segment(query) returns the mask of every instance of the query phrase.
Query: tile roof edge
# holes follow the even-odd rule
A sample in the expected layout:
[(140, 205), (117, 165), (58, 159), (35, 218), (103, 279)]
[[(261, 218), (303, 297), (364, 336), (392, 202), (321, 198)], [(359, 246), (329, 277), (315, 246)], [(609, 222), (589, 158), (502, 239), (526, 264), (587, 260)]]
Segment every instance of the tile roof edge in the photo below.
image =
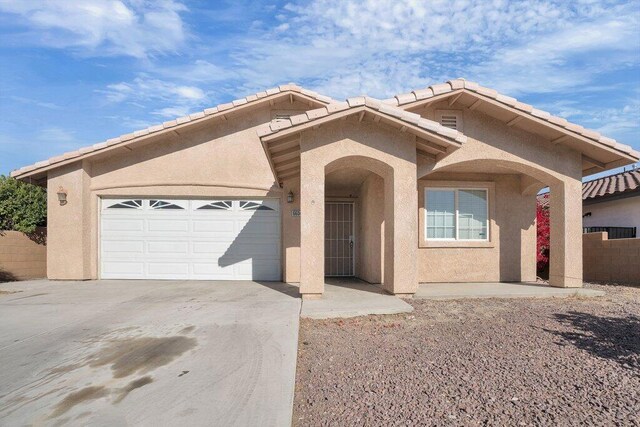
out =
[[(487, 97), (509, 107), (518, 109), (521, 114), (526, 114), (559, 127), (568, 132), (574, 133), (606, 147), (612, 148), (640, 160), (640, 152), (625, 144), (619, 143), (613, 139), (605, 137), (595, 130), (591, 130), (570, 122), (565, 119), (542, 110), (536, 109), (513, 98), (463, 78), (458, 78), (422, 89), (415, 90), (409, 93), (397, 94), (395, 97), (382, 101), (398, 107), (427, 99), (439, 95), (460, 90), (467, 90), (476, 94)], [(422, 92), (422, 97), (417, 95)], [(431, 94), (427, 93), (430, 89)]]
[(288, 83), (249, 95), (241, 98), (180, 117), (125, 134), (87, 146), (81, 147), (76, 150), (53, 156), (48, 159), (10, 171), (10, 176), (15, 178), (38, 169), (57, 164), (73, 158), (83, 158), (107, 147), (127, 142), (158, 133), (169, 128), (206, 118), (215, 114), (225, 112), (225, 114), (240, 106), (260, 102), (267, 97), (290, 92), (316, 100), (327, 105), (338, 102), (332, 98), (304, 88), (294, 83)]
[(461, 144), (465, 143), (467, 137), (462, 132), (442, 126), (440, 123), (421, 117), (415, 113), (411, 113), (378, 99), (364, 95), (355, 97), (347, 98), (344, 102), (331, 104), (313, 110), (309, 110), (304, 113), (289, 117), (288, 122), (281, 119), (271, 121), (270, 123), (260, 126), (257, 132), (260, 138), (278, 133), (282, 130), (293, 128), (312, 122), (318, 119), (336, 114), (347, 110), (359, 108), (367, 108), (375, 113), (389, 116), (408, 124), (438, 135)]

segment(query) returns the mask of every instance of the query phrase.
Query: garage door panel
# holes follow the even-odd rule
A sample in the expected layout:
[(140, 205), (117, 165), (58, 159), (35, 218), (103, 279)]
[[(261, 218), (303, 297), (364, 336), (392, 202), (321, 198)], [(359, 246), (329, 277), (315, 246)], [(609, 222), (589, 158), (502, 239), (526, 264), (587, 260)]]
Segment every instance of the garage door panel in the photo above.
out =
[[(130, 200), (120, 199), (119, 204), (137, 206), (130, 209), (108, 207), (114, 205), (113, 201), (103, 203), (101, 223), (101, 276), (105, 278), (192, 279), (203, 280), (281, 280), (279, 201), (275, 199), (257, 200), (169, 200), (163, 199), (161, 203), (143, 199)], [(168, 205), (176, 205), (169, 210)]]
[(189, 229), (189, 220), (181, 220), (173, 218), (168, 219), (150, 219), (147, 221), (148, 227), (149, 232), (187, 232)]
[(141, 219), (135, 219), (119, 218), (117, 219), (111, 218), (103, 222), (103, 231), (133, 232), (138, 232), (143, 230), (144, 225), (144, 221)]
[(193, 221), (193, 231), (199, 233), (221, 233), (230, 235), (234, 235), (235, 222), (231, 219), (224, 220), (220, 219), (218, 220), (214, 219), (206, 220), (202, 220), (198, 219)]
[(160, 276), (170, 276), (173, 278), (188, 278), (189, 272), (189, 264), (186, 262), (179, 263), (165, 262), (147, 262), (147, 272), (150, 277), (156, 278)]
[(108, 241), (110, 240), (103, 241), (102, 247), (103, 249), (103, 253), (114, 255), (122, 254), (124, 256), (129, 256), (132, 254), (140, 254), (144, 253), (144, 243), (140, 241), (129, 241), (123, 239), (119, 240)]
[(273, 263), (271, 262), (260, 260), (254, 260), (252, 263), (247, 261), (236, 264), (237, 274), (244, 280), (280, 280), (279, 271), (273, 268)]
[(243, 243), (235, 242), (224, 254), (225, 258), (234, 259), (244, 259), (254, 257), (258, 257), (264, 259), (271, 259), (275, 258), (275, 254), (279, 252), (279, 245), (268, 242), (261, 242), (253, 243), (249, 242)]
[(120, 278), (121, 275), (127, 275), (133, 278), (140, 278), (144, 277), (144, 262), (131, 262), (122, 261), (118, 262), (103, 262), (102, 267), (103, 278)]
[(147, 241), (147, 253), (152, 254), (183, 254), (185, 255), (189, 253), (189, 241), (176, 242), (178, 241)]
[(220, 257), (226, 253), (230, 246), (228, 242), (193, 242), (193, 254), (197, 256), (201, 256)]
[(192, 264), (193, 270), (193, 274), (194, 278), (209, 279), (212, 277), (216, 277), (217, 280), (232, 280), (237, 279), (235, 274), (233, 265), (225, 266), (220, 266), (216, 263), (195, 262)]

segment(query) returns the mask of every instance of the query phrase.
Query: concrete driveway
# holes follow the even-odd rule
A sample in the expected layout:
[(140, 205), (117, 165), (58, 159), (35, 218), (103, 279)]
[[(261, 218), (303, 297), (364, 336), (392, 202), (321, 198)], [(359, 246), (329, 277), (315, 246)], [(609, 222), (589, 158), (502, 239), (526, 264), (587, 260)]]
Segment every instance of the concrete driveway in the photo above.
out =
[(63, 282), (32, 281), (0, 284), (0, 290), (16, 290), (21, 292), (0, 295), (0, 425), (182, 425), (187, 426), (210, 425), (290, 425), (294, 389), (300, 301), (297, 297), (297, 288), (282, 283), (223, 282), (117, 281)]

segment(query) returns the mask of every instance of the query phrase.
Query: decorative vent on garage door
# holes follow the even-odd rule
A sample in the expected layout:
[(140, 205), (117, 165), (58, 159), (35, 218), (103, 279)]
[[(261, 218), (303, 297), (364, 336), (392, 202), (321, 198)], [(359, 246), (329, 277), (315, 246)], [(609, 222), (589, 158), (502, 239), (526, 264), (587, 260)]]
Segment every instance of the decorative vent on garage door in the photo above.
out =
[(217, 202), (212, 202), (204, 205), (197, 208), (199, 210), (231, 210), (232, 208), (232, 201), (215, 201)]
[(275, 209), (272, 209), (272, 208), (260, 203), (249, 201), (240, 201), (240, 209), (243, 210), (267, 210), (271, 211)]
[(183, 207), (173, 203), (167, 201), (157, 200), (150, 200), (150, 207), (153, 209), (164, 209), (179, 210), (184, 209)]
[(135, 200), (126, 200), (115, 203), (106, 207), (106, 209), (142, 209), (142, 200), (138, 199), (133, 199)]

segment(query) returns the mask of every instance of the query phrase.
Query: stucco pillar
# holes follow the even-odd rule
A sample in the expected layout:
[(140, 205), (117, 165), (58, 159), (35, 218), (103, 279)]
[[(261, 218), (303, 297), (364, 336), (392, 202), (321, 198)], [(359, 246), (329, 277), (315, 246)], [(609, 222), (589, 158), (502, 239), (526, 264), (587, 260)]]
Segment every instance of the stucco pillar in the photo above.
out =
[(580, 180), (574, 179), (568, 179), (562, 183), (550, 186), (550, 268), (549, 281), (552, 286), (561, 287), (582, 287), (583, 283), (582, 246), (582, 184)]
[[(54, 170), (49, 172), (47, 190), (47, 277), (52, 280), (86, 280), (92, 278), (91, 243), (92, 230), (90, 218), (91, 214), (90, 197), (90, 177), (88, 171), (89, 165), (78, 162)], [(67, 194), (67, 200), (66, 204), (61, 205), (56, 194), (61, 187)]]
[(324, 291), (324, 253), (325, 173), (324, 166), (313, 159), (312, 153), (302, 151), (301, 156), (301, 186), (300, 195), (301, 217), (300, 262), (300, 292), (304, 298), (319, 298)]
[(385, 291), (400, 296), (409, 296), (415, 293), (418, 287), (417, 270), (418, 223), (417, 202), (417, 175), (414, 163), (413, 168), (407, 166), (407, 170), (395, 168), (392, 174), (385, 178), (385, 220), (384, 287)]

